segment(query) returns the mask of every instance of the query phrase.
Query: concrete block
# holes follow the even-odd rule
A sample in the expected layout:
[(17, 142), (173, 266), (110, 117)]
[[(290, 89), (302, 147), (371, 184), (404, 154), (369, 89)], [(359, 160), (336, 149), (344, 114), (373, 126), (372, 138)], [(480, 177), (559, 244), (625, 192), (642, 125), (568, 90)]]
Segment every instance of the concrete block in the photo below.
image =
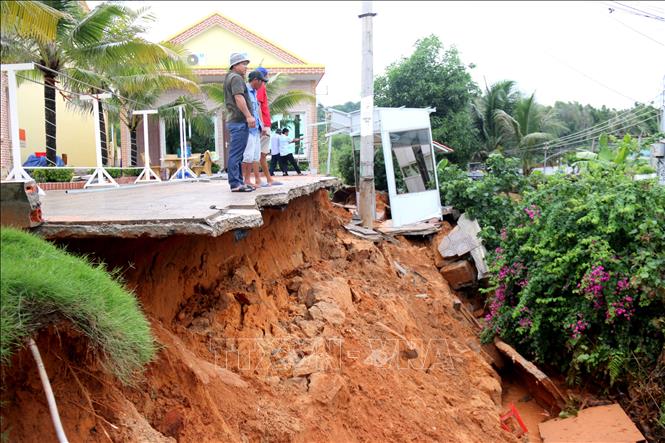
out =
[(457, 289), (471, 285), (476, 281), (476, 272), (473, 266), (467, 260), (462, 260), (442, 268), (440, 272), (453, 289)]

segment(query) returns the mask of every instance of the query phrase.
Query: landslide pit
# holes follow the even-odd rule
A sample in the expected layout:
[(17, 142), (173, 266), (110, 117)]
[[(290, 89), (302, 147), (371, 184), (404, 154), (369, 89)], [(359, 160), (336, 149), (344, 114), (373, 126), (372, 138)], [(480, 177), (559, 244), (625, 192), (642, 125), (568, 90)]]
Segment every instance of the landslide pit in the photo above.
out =
[[(285, 209), (264, 209), (264, 226), (255, 230), (230, 232), (220, 237), (176, 236), (161, 238), (63, 240), (69, 251), (90, 254), (113, 268), (122, 267), (125, 282), (139, 297), (161, 348), (156, 358), (133, 386), (123, 386), (105, 373), (78, 333), (62, 323), (43, 331), (38, 338), (68, 436), (72, 442), (203, 442), (226, 441), (350, 442), (381, 441), (500, 442), (517, 440), (500, 428), (498, 418), (501, 401), (500, 378), (482, 356), (478, 338), (453, 306), (453, 293), (434, 265), (433, 247), (427, 242), (414, 243), (404, 239), (376, 244), (356, 238), (342, 228), (347, 212), (331, 206), (325, 191), (293, 200)], [(26, 350), (20, 351), (3, 371), (2, 430), (12, 442), (54, 442), (55, 436), (34, 362)]]

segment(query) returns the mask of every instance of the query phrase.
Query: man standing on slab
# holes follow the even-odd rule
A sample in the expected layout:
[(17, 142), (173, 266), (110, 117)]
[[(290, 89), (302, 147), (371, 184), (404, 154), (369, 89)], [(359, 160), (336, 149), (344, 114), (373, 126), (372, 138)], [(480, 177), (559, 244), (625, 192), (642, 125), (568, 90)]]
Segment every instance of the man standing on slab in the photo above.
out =
[[(268, 71), (263, 67), (258, 67), (255, 71), (260, 73), (262, 78), (263, 83), (257, 91), (257, 98), (259, 103), (263, 125), (263, 129), (260, 142), (261, 146), (260, 165), (266, 178), (268, 186), (275, 186), (282, 185), (282, 183), (274, 180), (272, 177), (272, 171), (275, 167), (269, 168), (267, 161), (267, 156), (271, 151), (271, 139), (270, 135), (271, 119), (266, 87), (268, 80)], [(261, 183), (258, 171), (258, 165), (255, 165), (255, 178), (257, 183)]]
[(257, 124), (256, 120), (248, 108), (250, 101), (249, 93), (244, 79), (249, 61), (247, 53), (231, 53), (229, 61), (230, 69), (224, 81), (225, 106), (228, 114), (227, 125), (230, 135), (228, 167), (227, 168), (229, 184), (232, 192), (250, 192), (255, 189), (251, 186), (245, 186), (241, 172), (241, 163), (247, 144), (250, 128), (255, 128)]

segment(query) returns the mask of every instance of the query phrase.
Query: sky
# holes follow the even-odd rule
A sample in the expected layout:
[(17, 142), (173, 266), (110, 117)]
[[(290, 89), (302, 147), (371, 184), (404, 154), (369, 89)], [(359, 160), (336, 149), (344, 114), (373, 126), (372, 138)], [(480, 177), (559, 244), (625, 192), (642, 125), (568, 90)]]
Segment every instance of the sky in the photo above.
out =
[[(579, 2), (458, 2), (374, 1), (374, 75), (381, 75), (390, 64), (410, 55), (417, 40), (432, 34), (437, 35), (445, 47), (456, 46), (465, 65), (476, 65), (469, 72), (481, 88), (504, 79), (516, 80), (518, 89), (527, 95), (535, 92), (538, 103), (552, 105), (556, 101), (576, 101), (581, 103), (620, 109), (629, 108), (636, 102), (652, 102), (659, 107), (665, 82), (665, 1)], [(127, 1), (130, 7), (149, 6), (157, 19), (146, 37), (156, 42), (216, 11), (257, 32), (309, 62), (325, 65), (326, 72), (317, 89), (317, 101), (326, 106), (359, 100), (361, 80), (361, 1), (332, 2), (188, 1)], [(641, 16), (637, 9), (657, 18)], [(99, 1), (87, 1), (91, 8)]]

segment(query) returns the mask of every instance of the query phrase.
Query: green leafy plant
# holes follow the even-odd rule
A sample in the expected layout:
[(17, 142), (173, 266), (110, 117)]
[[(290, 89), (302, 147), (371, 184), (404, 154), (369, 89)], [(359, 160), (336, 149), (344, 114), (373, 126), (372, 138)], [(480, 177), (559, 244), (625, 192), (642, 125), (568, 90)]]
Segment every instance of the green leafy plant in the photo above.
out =
[(584, 378), (608, 387), (637, 377), (632, 371), (636, 361), (644, 368), (654, 367), (665, 341), (665, 189), (652, 181), (634, 181), (626, 172), (626, 166), (613, 163), (598, 165), (579, 176), (552, 176), (525, 193), (515, 212), (506, 215), (498, 246), (491, 252), (493, 273), (484, 340), (500, 334), (528, 356), (566, 373), (570, 382)]
[(487, 248), (495, 248), (499, 242), (500, 231), (506, 220), (506, 216), (514, 212), (520, 199), (519, 194), (528, 186), (528, 182), (520, 173), (520, 159), (507, 158), (499, 154), (491, 154), (487, 161), (487, 172), (480, 180), (473, 180), (463, 171), (456, 166), (447, 162), (440, 162), (438, 166), (438, 172), (441, 200), (443, 204), (453, 206), (463, 212), (469, 217), (478, 221), (482, 229), (481, 236)]
[(54, 168), (41, 168), (39, 169), (32, 169), (30, 174), (35, 181), (39, 183), (58, 182), (69, 182), (73, 177), (74, 173), (72, 169)]
[(139, 176), (143, 168), (124, 168), (120, 171), (122, 171), (122, 176), (129, 177), (135, 177)]

